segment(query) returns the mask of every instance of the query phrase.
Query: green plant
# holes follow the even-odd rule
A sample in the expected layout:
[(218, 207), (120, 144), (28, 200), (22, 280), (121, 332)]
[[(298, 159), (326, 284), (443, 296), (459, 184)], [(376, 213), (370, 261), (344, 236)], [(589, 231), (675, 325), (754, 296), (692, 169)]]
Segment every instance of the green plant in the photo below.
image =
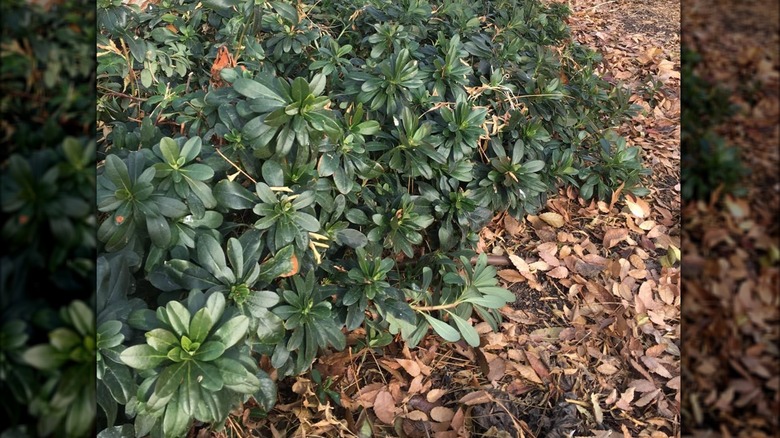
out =
[(82, 301), (75, 301), (68, 306), (61, 309), (60, 315), (65, 325), (57, 328), (49, 333), (49, 343), (30, 347), (22, 355), (22, 359), (31, 366), (47, 373), (49, 377), (32, 400), (31, 413), (39, 418), (37, 431), (40, 436), (47, 436), (54, 433), (59, 436), (77, 437), (86, 436), (93, 430), (96, 410), (95, 375), (96, 332), (93, 311)]
[(94, 290), (96, 220), (91, 211), (95, 196), (95, 156), (96, 150), (93, 94), (95, 90), (95, 10), (80, 2), (69, 1), (42, 4), (11, 0), (0, 3), (2, 28), (0, 82), (0, 195), (3, 253), (0, 263), (0, 394), (1, 436), (87, 436), (95, 433), (94, 327), (92, 313), (82, 301), (91, 303), (89, 296)]
[[(143, 301), (130, 315), (108, 314), (101, 327), (107, 370), (119, 364), (109, 358), (117, 355), (134, 368), (131, 382), (101, 391), (126, 407), (124, 415), (106, 408), (106, 434), (134, 422), (135, 433), (183, 435), (193, 420), (222, 424), (225, 413), (252, 394), (266, 413), (275, 403), (274, 383), (260, 377), (247, 393), (220, 386), (215, 372), (183, 387), (195, 387), (221, 403), (218, 411), (199, 412), (162, 380), (190, 363), (211, 362), (196, 357), (205, 345), (190, 333), (196, 312), (208, 313), (201, 289), (230, 316), (246, 321), (232, 347), (247, 361), (269, 363), (279, 378), (306, 373), (324, 350), (347, 348), (346, 335), (360, 328), (365, 332), (357, 347), (380, 348), (396, 341), (415, 347), (431, 330), (446, 341), (480, 345), (475, 323), (481, 319), (497, 331), (502, 307), (515, 297), (497, 284), (496, 270), (475, 252), (479, 230), (501, 211), (518, 218), (537, 211), (561, 183), (577, 187), (584, 198), (609, 198), (618, 186), (628, 193), (642, 194), (640, 149), (628, 147), (609, 130), (634, 111), (627, 94), (597, 76), (598, 55), (572, 41), (567, 32), (565, 6), (507, 0), (476, 4), (462, 0), (435, 3), (341, 0), (313, 3), (233, 1), (194, 5), (163, 1), (144, 12), (107, 4), (100, 6), (101, 94), (99, 108), (105, 157), (99, 170), (100, 244), (103, 288), (133, 280), (135, 291), (107, 295), (105, 309), (126, 307), (137, 298)], [(186, 55), (189, 71), (155, 76), (148, 87), (151, 62), (166, 63), (164, 53)], [(167, 342), (128, 347), (136, 337), (165, 329)], [(227, 50), (237, 64), (218, 67), (206, 64)], [(338, 401), (321, 378), (317, 397)], [(172, 26), (186, 50), (170, 45)], [(138, 385), (136, 399), (124, 397), (125, 389)], [(139, 57), (139, 47), (155, 53), (154, 58)]]
[(316, 385), (315, 391), (320, 403), (325, 404), (328, 398), (334, 401), (337, 405), (341, 405), (341, 397), (339, 393), (331, 389), (334, 382), (331, 376), (328, 376), (323, 382), (322, 375), (316, 369), (312, 369), (311, 372), (312, 380)]
[(740, 160), (739, 151), (714, 132), (715, 128), (735, 113), (736, 108), (729, 103), (727, 91), (711, 84), (695, 73), (695, 69), (700, 61), (700, 55), (684, 47), (682, 54), (682, 79), (687, 84), (682, 95), (683, 108), (681, 119), (683, 130), (681, 136), (682, 147), (686, 150), (681, 162), (682, 195), (684, 199), (707, 199), (711, 193), (720, 187), (723, 193), (744, 194), (745, 190), (739, 182), (748, 174)]
[(136, 414), (135, 433), (139, 436), (184, 436), (191, 426), (193, 419), (210, 423), (224, 423), (230, 410), (237, 401), (261, 390), (260, 379), (269, 379), (265, 373), (258, 369), (246, 346), (241, 341), (246, 335), (249, 325), (248, 317), (236, 313), (235, 308), (226, 308), (225, 296), (217, 291), (206, 294), (194, 289), (188, 295), (186, 306), (174, 300), (155, 312), (139, 309), (135, 318), (131, 317), (131, 325), (145, 331), (146, 343), (127, 347), (120, 355), (121, 360), (130, 367), (148, 372), (146, 378), (140, 383), (137, 397), (128, 401), (128, 409)]

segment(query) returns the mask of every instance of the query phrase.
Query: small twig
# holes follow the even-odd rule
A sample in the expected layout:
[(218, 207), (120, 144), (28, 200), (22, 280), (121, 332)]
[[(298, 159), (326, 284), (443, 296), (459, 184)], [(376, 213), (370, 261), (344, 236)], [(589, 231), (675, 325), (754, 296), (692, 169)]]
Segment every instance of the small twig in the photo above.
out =
[(431, 306), (420, 306), (422, 307), (411, 306), (412, 309), (419, 312), (428, 312), (440, 310), (446, 310), (454, 308), (463, 303), (461, 302), (455, 302), (450, 304)]
[(115, 91), (109, 88), (101, 86), (99, 86), (96, 88), (107, 91), (108, 93), (113, 95), (130, 99), (138, 101), (145, 102), (147, 99), (142, 98)]
[(236, 164), (223, 154), (219, 148), (215, 148), (216, 152), (224, 159), (235, 168), (242, 174), (255, 184), (257, 184), (257, 181), (253, 179), (250, 175), (245, 172)]

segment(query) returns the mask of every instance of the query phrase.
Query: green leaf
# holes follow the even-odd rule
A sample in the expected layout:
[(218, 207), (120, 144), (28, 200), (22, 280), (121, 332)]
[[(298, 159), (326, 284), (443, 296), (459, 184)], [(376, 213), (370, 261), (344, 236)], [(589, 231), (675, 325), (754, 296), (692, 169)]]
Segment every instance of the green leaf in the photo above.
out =
[(146, 340), (147, 344), (154, 348), (157, 351), (165, 355), (170, 349), (179, 344), (179, 338), (169, 331), (161, 328), (156, 328), (145, 333)]
[(314, 232), (318, 232), (320, 229), (320, 225), (318, 220), (313, 216), (309, 214), (300, 211), (295, 214), (294, 221), (302, 228), (307, 231)]
[(237, 281), (243, 279), (244, 273), (244, 260), (243, 249), (239, 240), (235, 238), (229, 238), (227, 246), (227, 255), (230, 265), (233, 268), (235, 275)]
[(258, 277), (257, 283), (265, 285), (270, 283), (274, 279), (287, 272), (292, 271), (292, 264), (291, 260), (294, 253), (294, 248), (292, 244), (277, 251), (273, 258), (267, 260), (260, 265), (260, 271)]
[(278, 316), (266, 309), (257, 309), (253, 311), (253, 316), (257, 324), (256, 336), (258, 342), (268, 345), (274, 345), (281, 341), (284, 337), (285, 333), (284, 321)]
[(176, 335), (180, 337), (186, 335), (189, 329), (191, 314), (184, 305), (177, 301), (170, 301), (165, 307), (164, 311), (171, 326), (174, 330)]
[(146, 215), (146, 224), (152, 243), (158, 247), (163, 248), (167, 248), (171, 240), (171, 231), (168, 222), (163, 216), (155, 215)]
[(73, 402), (69, 403), (65, 424), (65, 433), (69, 436), (84, 436), (88, 434), (92, 428), (96, 413), (95, 394), (95, 387), (82, 387), (78, 395)]
[(346, 195), (352, 190), (353, 183), (353, 179), (345, 169), (341, 167), (337, 167), (333, 175), (334, 182), (339, 192)]
[(321, 155), (318, 165), (317, 169), (320, 176), (326, 177), (331, 175), (339, 168), (340, 162), (339, 158), (332, 152), (328, 152)]
[(270, 378), (266, 372), (262, 370), (258, 370), (256, 376), (259, 382), (259, 389), (253, 395), (258, 404), (267, 412), (268, 412), (272, 409), (276, 402), (277, 396), (277, 386), (274, 381)]
[[(197, 376), (193, 376), (194, 378), (187, 379), (179, 389), (178, 396), (181, 409), (189, 415), (194, 417), (200, 404), (201, 398), (200, 386), (197, 380)], [(202, 422), (204, 420), (199, 418)]]
[(479, 347), (480, 343), (479, 335), (474, 327), (462, 318), (456, 315), (455, 313), (448, 311), (447, 313), (449, 314), (451, 319), (455, 322), (458, 329), (463, 338), (467, 343), (473, 347)]
[(180, 155), (180, 150), (178, 145), (176, 141), (169, 137), (164, 137), (160, 140), (159, 147), (161, 154), (162, 152), (163, 157), (169, 165), (176, 165)]
[(144, 87), (149, 88), (152, 86), (153, 80), (153, 76), (150, 70), (146, 68), (144, 68), (141, 72), (141, 82)]
[(160, 373), (157, 379), (154, 391), (157, 397), (164, 398), (168, 397), (174, 394), (182, 384), (188, 377), (189, 364), (186, 362), (176, 363), (163, 369)]
[(277, 100), (282, 104), (285, 100), (274, 91), (268, 87), (253, 80), (245, 78), (238, 78), (232, 83), (233, 88), (240, 94), (249, 98), (257, 98)]
[(195, 180), (191, 179), (187, 179), (187, 183), (192, 191), (200, 200), (205, 208), (212, 208), (216, 207), (217, 203), (216, 199), (213, 195), (212, 191), (209, 185), (200, 181)]
[(111, 363), (104, 371), (102, 381), (108, 389), (111, 395), (115, 401), (122, 404), (126, 404), (132, 395), (135, 386), (135, 382), (129, 368), (121, 364), (115, 364)]
[(120, 355), (121, 360), (130, 367), (143, 370), (155, 368), (157, 366), (167, 359), (166, 354), (158, 352), (155, 349), (148, 345), (137, 345), (129, 347), (123, 351)]
[(107, 155), (104, 166), (105, 175), (119, 188), (123, 188), (130, 190), (132, 186), (125, 162), (115, 155)]
[(235, 391), (247, 394), (253, 393), (259, 389), (260, 383), (256, 376), (251, 373), (238, 361), (234, 359), (224, 357), (214, 361), (214, 365), (218, 368), (224, 382), (225, 386)]
[(426, 313), (421, 313), (434, 330), (440, 337), (446, 341), (451, 342), (455, 342), (460, 339), (460, 335), (456, 329), (442, 321), (437, 319)]
[(221, 371), (216, 363), (200, 361), (192, 361), (192, 368), (191, 377), (197, 381), (203, 389), (210, 391), (220, 391), (224, 385), (224, 380), (222, 376)]
[(132, 425), (128, 424), (125, 424), (120, 426), (115, 426), (104, 429), (97, 434), (97, 438), (125, 438), (129, 436), (133, 436), (135, 433)]
[(515, 295), (511, 292), (504, 288), (495, 286), (481, 286), (477, 289), (486, 296), (494, 296), (499, 298), (507, 302), (512, 302), (516, 300)]
[(524, 163), (522, 166), (522, 170), (525, 172), (530, 173), (534, 173), (539, 171), (543, 169), (545, 165), (544, 161), (538, 160), (534, 160)]
[(279, 15), (292, 24), (298, 24), (298, 20), (299, 20), (297, 11), (292, 5), (285, 3), (277, 1), (273, 1), (271, 4), (275, 10), (279, 13)]
[(271, 186), (285, 186), (284, 175), (284, 171), (281, 166), (277, 161), (271, 160), (267, 160), (262, 166), (262, 173), (263, 179), (265, 183)]
[(204, 3), (205, 6), (213, 10), (222, 11), (226, 12), (232, 8), (239, 5), (242, 2), (239, 0), (206, 0)]
[(470, 303), (487, 308), (492, 308), (497, 309), (502, 307), (507, 304), (508, 301), (506, 301), (502, 298), (494, 295), (483, 295), (485, 296), (473, 297), (469, 297), (463, 300), (465, 302)]
[(207, 341), (200, 346), (194, 356), (197, 360), (205, 362), (213, 361), (222, 355), (225, 351), (225, 345), (218, 341)]
[(191, 319), (188, 334), (193, 342), (203, 343), (205, 340), (214, 323), (211, 318), (209, 309), (205, 308), (200, 308)]
[(231, 319), (226, 322), (214, 332), (212, 339), (222, 342), (226, 348), (230, 348), (245, 336), (249, 325), (249, 321), (247, 317), (242, 315), (240, 315)]
[(190, 427), (189, 427), (191, 420), (190, 415), (180, 407), (180, 399), (177, 397), (173, 397), (166, 407), (165, 414), (163, 420), (163, 434), (167, 437), (179, 437), (184, 436)]
[(279, 303), (279, 296), (277, 293), (270, 291), (265, 290), (261, 291), (252, 291), (248, 297), (245, 303), (252, 314), (256, 316), (256, 311), (269, 309)]
[(82, 342), (82, 337), (77, 334), (76, 332), (69, 328), (64, 327), (60, 327), (55, 329), (49, 333), (49, 342), (56, 349), (61, 352), (68, 352)]
[(223, 283), (233, 283), (236, 279), (234, 274), (227, 265), (225, 255), (219, 243), (213, 235), (209, 234), (202, 234), (198, 239), (196, 245), (199, 264)]
[(368, 244), (368, 240), (366, 236), (362, 233), (360, 231), (349, 228), (345, 228), (347, 229), (338, 230), (335, 235), (335, 239), (336, 243), (340, 245), (344, 245), (348, 246), (352, 248), (361, 248)]
[(235, 181), (221, 180), (214, 187), (213, 194), (219, 205), (231, 209), (238, 210), (251, 209), (257, 202), (257, 198), (248, 190)]
[(59, 352), (52, 346), (47, 344), (30, 347), (22, 355), (22, 359), (30, 365), (38, 369), (45, 370), (54, 370), (61, 366), (67, 359), (67, 355)]

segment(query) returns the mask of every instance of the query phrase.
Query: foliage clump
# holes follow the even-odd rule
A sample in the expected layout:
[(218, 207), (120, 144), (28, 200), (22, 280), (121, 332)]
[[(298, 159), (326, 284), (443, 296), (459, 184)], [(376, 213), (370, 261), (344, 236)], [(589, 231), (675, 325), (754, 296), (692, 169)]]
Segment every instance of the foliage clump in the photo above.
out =
[(0, 75), (0, 223), (3, 245), (0, 261), (0, 369), (0, 419), (3, 425), (2, 436), (94, 436), (96, 412), (95, 369), (96, 337), (93, 312), (88, 304), (95, 289), (94, 280), (97, 243), (95, 233), (97, 220), (94, 214), (96, 145), (93, 134), (95, 129), (94, 95), (96, 82), (95, 63), (95, 9), (75, 1), (64, 1), (48, 9), (22, 0), (11, 0), (0, 3), (2, 29)]
[[(496, 330), (501, 319), (498, 310), (515, 297), (498, 284), (493, 267), (475, 253), (479, 230), (502, 211), (519, 218), (539, 210), (560, 185), (574, 185), (584, 199), (607, 198), (622, 184), (625, 192), (643, 195), (640, 152), (609, 130), (634, 112), (627, 94), (597, 76), (599, 55), (571, 41), (565, 21), (566, 6), (535, 1), (323, 1), (315, 4), (232, 0), (197, 3), (163, 0), (142, 10), (112, 1), (98, 2), (99, 117), (102, 159), (97, 180), (100, 242), (98, 320), (109, 337), (122, 333), (123, 341), (105, 346), (104, 377), (98, 387), (106, 432), (180, 436), (196, 420), (220, 425), (234, 405), (253, 396), (261, 407), (271, 409), (276, 397), (274, 384), (255, 364), (264, 355), (280, 377), (306, 373), (322, 349), (347, 349), (346, 332), (364, 328), (361, 345), (378, 349), (398, 338), (414, 348), (431, 329), (443, 339), (480, 345), (474, 322), (480, 318)], [(236, 338), (225, 343), (220, 325), (237, 320)], [(246, 378), (240, 390), (226, 384), (240, 374)], [(209, 324), (194, 323), (200, 313), (210, 315)], [(194, 397), (208, 401), (207, 408), (194, 408)], [(199, 370), (180, 375), (184, 363)]]
[(715, 86), (697, 74), (695, 70), (701, 59), (698, 53), (684, 48), (682, 52), (682, 79), (686, 84), (682, 96), (683, 108), (681, 122), (684, 127), (681, 138), (681, 146), (685, 151), (681, 163), (682, 195), (684, 199), (707, 199), (718, 188), (724, 193), (744, 194), (744, 189), (739, 182), (746, 176), (747, 172), (741, 162), (738, 149), (727, 144), (725, 140), (715, 132), (716, 128), (736, 113), (736, 107), (729, 102), (729, 93), (721, 87)]

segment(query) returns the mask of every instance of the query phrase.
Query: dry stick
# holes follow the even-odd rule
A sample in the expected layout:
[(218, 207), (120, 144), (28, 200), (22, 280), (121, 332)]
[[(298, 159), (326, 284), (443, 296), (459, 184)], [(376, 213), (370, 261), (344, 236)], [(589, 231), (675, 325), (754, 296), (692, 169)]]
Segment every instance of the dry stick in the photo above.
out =
[(215, 148), (216, 152), (224, 159), (255, 184), (257, 184), (257, 181), (255, 180), (249, 175), (245, 172), (236, 164), (228, 158), (221, 152), (219, 148)]

